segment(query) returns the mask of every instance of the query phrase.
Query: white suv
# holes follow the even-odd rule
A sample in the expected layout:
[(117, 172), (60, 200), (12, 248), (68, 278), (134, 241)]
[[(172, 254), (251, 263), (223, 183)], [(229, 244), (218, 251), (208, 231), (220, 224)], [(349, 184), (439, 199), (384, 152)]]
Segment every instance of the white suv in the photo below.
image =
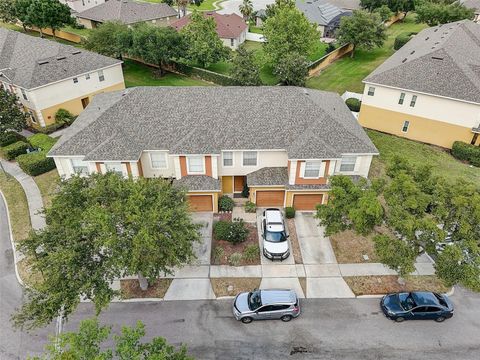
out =
[(269, 208), (264, 211), (262, 221), (263, 252), (266, 257), (272, 260), (285, 260), (290, 254), (288, 239), (289, 236), (286, 231), (282, 214), (279, 209)]

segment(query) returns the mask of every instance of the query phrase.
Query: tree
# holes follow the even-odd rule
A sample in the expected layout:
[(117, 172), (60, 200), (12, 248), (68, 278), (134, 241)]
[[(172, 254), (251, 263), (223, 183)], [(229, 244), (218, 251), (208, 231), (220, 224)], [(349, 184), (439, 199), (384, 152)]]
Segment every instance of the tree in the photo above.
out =
[(246, 86), (256, 86), (261, 85), (260, 72), (260, 67), (254, 57), (254, 52), (246, 49), (244, 45), (241, 45), (237, 50), (232, 62), (232, 67), (230, 75), (234, 79), (241, 85)]
[(81, 321), (77, 332), (70, 332), (61, 334), (58, 341), (53, 340), (46, 348), (46, 353), (42, 358), (36, 357), (32, 360), (59, 360), (64, 359), (87, 360), (135, 359), (138, 360), (193, 360), (193, 358), (187, 355), (187, 350), (183, 344), (178, 350), (173, 346), (167, 343), (165, 339), (161, 337), (155, 337), (149, 342), (140, 341), (145, 337), (146, 333), (144, 324), (140, 321), (133, 327), (123, 326), (120, 334), (113, 335), (114, 346), (104, 344), (111, 336), (112, 327), (99, 325), (98, 319), (94, 318)]
[(186, 9), (189, 4), (190, 4), (190, 0), (176, 0), (177, 5), (178, 9), (179, 16), (182, 17), (186, 16)]
[(55, 39), (55, 31), (64, 26), (73, 23), (73, 19), (71, 15), (69, 6), (61, 3), (57, 0), (37, 0), (32, 2), (28, 8), (27, 13), (28, 22), (32, 25), (38, 27), (40, 30), (41, 37), (43, 37), (42, 29), (48, 27), (52, 29), (53, 36)]
[(15, 4), (16, 0), (0, 0), (0, 21), (1, 21), (5, 23), (12, 23), (16, 22), (17, 18), (15, 10)]
[(3, 87), (0, 87), (0, 135), (6, 132), (11, 130), (20, 131), (26, 126), (26, 115), (21, 110), (19, 106), (19, 101), (17, 97), (13, 94), (4, 90)]
[(274, 66), (274, 73), (279, 79), (282, 84), (292, 86), (305, 86), (306, 77), (308, 76), (308, 63), (305, 57), (294, 52), (292, 53), (288, 53), (281, 57), (278, 61)]
[(123, 54), (127, 53), (131, 50), (132, 44), (132, 30), (130, 29), (124, 24), (118, 21), (109, 21), (102, 24), (93, 30), (91, 32), (84, 44), (86, 49), (105, 55), (122, 59)]
[(266, 5), (266, 9), (265, 13), (267, 18), (269, 17), (273, 17), (278, 8), (279, 9), (285, 7), (295, 8), (296, 7), (295, 2), (294, 0), (275, 0), (274, 4), (270, 4)]
[(375, 252), (383, 264), (398, 272), (399, 276), (402, 278), (416, 270), (414, 264), (418, 255), (417, 251), (406, 242), (400, 239), (386, 235), (375, 235), (374, 240)]
[(373, 12), (374, 10), (379, 8), (383, 6), (383, 5), (387, 5), (388, 1), (389, 0), (360, 0), (360, 4), (361, 8), (370, 11), (368, 12)]
[(416, 21), (420, 23), (426, 23), (430, 26), (434, 26), (466, 19), (473, 19), (474, 15), (474, 10), (465, 7), (465, 6), (458, 3), (450, 4), (440, 3), (436, 3), (425, 1), (416, 7), (416, 12), (417, 16)]
[(47, 324), (61, 313), (66, 317), (74, 311), (81, 298), (91, 299), (98, 314), (118, 292), (110, 288), (112, 280), (126, 276), (138, 275), (142, 287), (142, 280), (154, 281), (158, 276), (172, 273), (174, 268), (190, 262), (194, 258), (193, 243), (199, 240), (198, 227), (191, 219), (184, 191), (161, 179), (125, 179), (114, 173), (103, 174), (95, 174), (85, 177), (76, 176), (61, 182), (59, 192), (45, 212), (47, 226), (41, 231), (32, 234), (19, 245), (19, 250), (32, 260), (32, 271), (42, 274), (42, 280), (32, 288), (26, 290), (27, 300), (13, 319), (16, 326), (30, 328)]
[(251, 0), (243, 0), (242, 4), (240, 4), (239, 9), (240, 12), (243, 16), (244, 20), (249, 20), (253, 13), (253, 5)]
[(164, 66), (173, 60), (183, 56), (184, 40), (181, 34), (171, 27), (159, 27), (144, 23), (134, 27), (132, 39), (132, 46), (129, 52), (131, 55), (136, 56), (148, 63), (158, 65), (160, 74), (161, 77), (165, 74)]
[(29, 15), (29, 9), (32, 4), (35, 0), (15, 0), (15, 13), (17, 18), (22, 24), (22, 26), (25, 32), (27, 31), (27, 27), (33, 26), (32, 25)]
[(185, 56), (187, 60), (194, 62), (204, 68), (209, 64), (224, 60), (229, 57), (230, 50), (224, 46), (216, 31), (216, 25), (214, 19), (210, 17), (207, 17), (195, 10), (192, 14), (190, 23), (181, 30), (181, 33), (185, 36), (186, 52)]
[(381, 7), (374, 9), (374, 12), (378, 14), (383, 22), (386, 21), (392, 17), (393, 13), (387, 5), (382, 5)]
[(337, 32), (337, 41), (344, 44), (349, 43), (353, 45), (351, 56), (353, 58), (357, 47), (361, 47), (370, 50), (376, 47), (382, 46), (386, 38), (385, 28), (379, 15), (375, 13), (369, 13), (363, 10), (354, 10), (352, 16), (341, 17), (340, 26)]
[(174, 0), (162, 0), (161, 2), (166, 4), (172, 7), (174, 6), (175, 2)]
[(267, 18), (263, 25), (264, 36), (266, 40), (263, 46), (266, 53), (274, 63), (278, 63), (283, 56), (294, 53), (306, 58), (310, 53), (315, 44), (319, 41), (319, 35), (314, 24), (311, 24), (304, 14), (299, 11), (294, 5), (292, 6), (288, 3), (285, 5), (277, 5), (273, 16)]

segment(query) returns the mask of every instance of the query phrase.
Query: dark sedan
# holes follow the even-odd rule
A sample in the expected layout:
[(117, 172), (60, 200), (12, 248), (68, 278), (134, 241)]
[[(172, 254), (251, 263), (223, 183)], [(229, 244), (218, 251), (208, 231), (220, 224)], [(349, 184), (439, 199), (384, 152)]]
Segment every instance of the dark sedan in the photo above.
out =
[(431, 292), (406, 292), (402, 293), (389, 294), (383, 297), (381, 301), (381, 308), (387, 318), (400, 322), (407, 320), (435, 320), (441, 322), (453, 316), (454, 309), (451, 301), (447, 296)]

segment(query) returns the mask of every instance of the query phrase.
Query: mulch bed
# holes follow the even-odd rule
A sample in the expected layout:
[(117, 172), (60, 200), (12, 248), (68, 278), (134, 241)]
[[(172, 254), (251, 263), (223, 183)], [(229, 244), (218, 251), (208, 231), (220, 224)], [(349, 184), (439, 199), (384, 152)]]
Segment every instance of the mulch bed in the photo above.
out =
[(387, 293), (409, 291), (431, 291), (440, 293), (444, 293), (449, 290), (435, 275), (425, 276), (410, 276), (405, 278), (405, 285), (403, 286), (398, 283), (398, 276), (394, 275), (387, 275), (385, 276), (356, 276), (344, 277), (345, 282), (347, 283), (355, 295), (382, 295)]
[[(261, 278), (210, 278), (213, 290), (217, 297), (228, 296), (234, 296), (241, 292), (251, 291), (260, 288)], [(233, 287), (229, 291), (229, 286)]]
[(232, 219), (232, 214), (231, 212), (229, 213), (218, 213), (214, 214), (213, 218), (214, 222), (221, 221), (231, 221)]
[(144, 291), (140, 288), (138, 280), (129, 279), (125, 280), (120, 280), (121, 295), (122, 299), (145, 298), (163, 298), (169, 287), (173, 279), (165, 279), (157, 279), (153, 284), (149, 285), (148, 289)]
[(288, 230), (290, 237), (289, 237), (292, 248), (292, 253), (294, 258), (295, 264), (303, 264), (303, 260), (302, 257), (299, 243), (296, 230), (295, 223), (294, 219), (286, 219)]
[[(228, 261), (229, 256), (234, 253), (238, 253), (242, 254), (247, 246), (252, 245), (259, 245), (257, 228), (255, 224), (246, 223), (245, 225), (249, 230), (249, 234), (246, 240), (242, 243), (234, 244), (224, 240), (219, 240), (215, 238), (215, 235), (212, 236), (212, 243), (211, 264), (218, 265), (230, 265)], [(260, 265), (260, 254), (258, 258), (253, 261), (247, 261), (243, 258), (237, 266), (254, 265)], [(215, 247), (221, 247), (224, 251), (223, 256), (218, 262), (218, 259), (215, 259)], [(221, 215), (227, 215), (225, 214), (218, 214)]]

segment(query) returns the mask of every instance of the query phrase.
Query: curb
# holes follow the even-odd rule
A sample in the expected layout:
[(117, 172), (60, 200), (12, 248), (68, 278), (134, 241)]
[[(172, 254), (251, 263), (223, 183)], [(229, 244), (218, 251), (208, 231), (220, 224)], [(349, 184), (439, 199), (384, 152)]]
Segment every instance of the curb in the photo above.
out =
[(358, 299), (364, 299), (377, 298), (381, 298), (385, 295), (384, 294), (382, 295), (362, 295), (354, 296)]
[(453, 285), (452, 287), (447, 293), (446, 291), (446, 295), (450, 297), (450, 296), (454, 295), (455, 291), (455, 289)]

